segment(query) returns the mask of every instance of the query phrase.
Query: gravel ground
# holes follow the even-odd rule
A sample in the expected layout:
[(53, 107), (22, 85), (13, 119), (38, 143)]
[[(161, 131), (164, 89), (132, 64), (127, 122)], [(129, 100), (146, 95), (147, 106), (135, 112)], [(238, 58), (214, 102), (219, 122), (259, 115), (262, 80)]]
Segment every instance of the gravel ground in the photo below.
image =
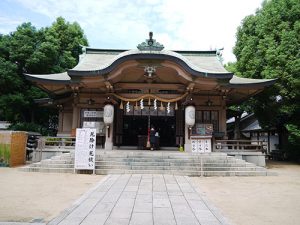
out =
[(299, 224), (300, 218), (300, 165), (284, 162), (269, 161), (267, 165), (270, 171), (277, 172), (278, 176), (260, 177), (212, 177), (198, 178), (194, 177), (193, 181), (197, 183), (203, 195), (207, 197), (213, 205), (217, 207), (233, 224), (240, 225), (292, 225)]
[(65, 209), (71, 206), (73, 202), (100, 180), (104, 177), (103, 176), (72, 174), (36, 173), (24, 172), (20, 171), (16, 168), (0, 168), (0, 221), (29, 222), (35, 219), (40, 219), (46, 222), (52, 219)]

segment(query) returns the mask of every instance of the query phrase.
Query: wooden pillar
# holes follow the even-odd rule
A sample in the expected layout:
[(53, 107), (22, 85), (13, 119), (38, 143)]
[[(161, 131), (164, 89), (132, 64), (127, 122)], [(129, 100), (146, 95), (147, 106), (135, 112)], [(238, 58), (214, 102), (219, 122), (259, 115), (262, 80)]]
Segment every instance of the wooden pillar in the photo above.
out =
[(184, 111), (181, 110), (181, 108), (175, 111), (176, 123), (176, 145), (180, 145), (183, 146), (184, 142), (184, 132), (185, 132), (184, 128), (185, 124), (184, 119)]
[(60, 109), (59, 111), (59, 116), (58, 121), (59, 119), (58, 124), (58, 133), (62, 132), (63, 130), (63, 113)]
[(72, 129), (74, 129), (78, 128), (78, 108), (77, 106), (73, 106), (73, 113), (72, 117), (73, 115), (72, 120)]
[(73, 105), (72, 121), (72, 125), (71, 136), (75, 136), (76, 134), (76, 128), (78, 128), (78, 107), (75, 105)]
[(268, 143), (267, 149), (267, 153), (270, 153), (270, 132), (268, 129), (268, 138), (267, 143), (268, 141), (267, 145)]
[(228, 139), (227, 132), (227, 127), (226, 120), (227, 122), (226, 115), (226, 101), (227, 100), (221, 99), (221, 108), (219, 112), (219, 130), (220, 132), (224, 132), (224, 137), (222, 138), (227, 139)]

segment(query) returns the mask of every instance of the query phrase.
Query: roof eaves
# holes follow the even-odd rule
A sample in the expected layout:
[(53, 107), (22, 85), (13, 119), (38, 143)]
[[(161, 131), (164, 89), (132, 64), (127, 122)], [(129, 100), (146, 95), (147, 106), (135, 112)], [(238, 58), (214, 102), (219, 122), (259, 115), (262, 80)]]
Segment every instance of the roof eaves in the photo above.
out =
[(61, 84), (66, 84), (77, 83), (77, 81), (73, 82), (75, 81), (69, 80), (54, 80), (45, 78), (41, 78), (32, 76), (32, 74), (28, 74), (24, 73), (25, 78), (30, 81), (35, 82), (44, 83)]
[(233, 83), (225, 85), (226, 87), (233, 88), (260, 88), (267, 87), (273, 85), (276, 81), (278, 79), (271, 79), (266, 81), (254, 83)]

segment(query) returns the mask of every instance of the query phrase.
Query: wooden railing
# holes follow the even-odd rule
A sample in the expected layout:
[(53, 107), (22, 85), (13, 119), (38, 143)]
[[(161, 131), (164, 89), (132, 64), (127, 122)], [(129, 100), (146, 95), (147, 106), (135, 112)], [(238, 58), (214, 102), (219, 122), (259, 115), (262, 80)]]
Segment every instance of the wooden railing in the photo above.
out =
[(238, 151), (265, 152), (265, 151), (267, 144), (266, 142), (257, 140), (215, 140), (213, 144), (213, 148), (215, 152), (229, 152)]

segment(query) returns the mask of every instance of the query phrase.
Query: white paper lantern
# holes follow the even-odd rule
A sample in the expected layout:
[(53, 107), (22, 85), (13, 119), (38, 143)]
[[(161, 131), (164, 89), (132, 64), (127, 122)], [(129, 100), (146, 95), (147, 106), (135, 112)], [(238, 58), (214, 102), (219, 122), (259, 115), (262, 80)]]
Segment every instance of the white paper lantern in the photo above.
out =
[(104, 115), (103, 119), (105, 124), (108, 125), (113, 123), (114, 115), (114, 109), (113, 105), (108, 104), (104, 106)]
[(185, 109), (185, 121), (186, 125), (188, 125), (190, 127), (194, 126), (195, 122), (195, 107), (193, 106), (187, 106)]

